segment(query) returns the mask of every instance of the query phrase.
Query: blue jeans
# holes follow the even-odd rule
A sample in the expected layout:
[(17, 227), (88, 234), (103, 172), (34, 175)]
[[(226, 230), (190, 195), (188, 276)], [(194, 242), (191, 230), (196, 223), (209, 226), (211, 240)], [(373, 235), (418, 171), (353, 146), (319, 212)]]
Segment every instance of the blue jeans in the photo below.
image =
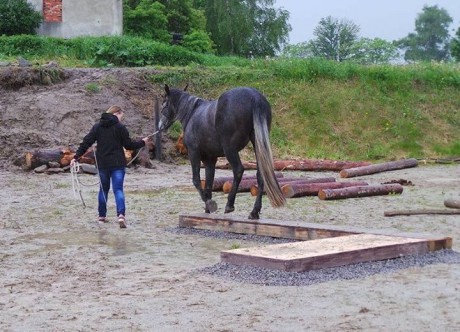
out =
[(98, 211), (100, 217), (105, 217), (107, 213), (107, 206), (108, 194), (110, 187), (110, 180), (112, 180), (112, 186), (116, 204), (117, 216), (121, 215), (119, 214), (125, 215), (125, 198), (123, 188), (125, 173), (125, 168), (123, 167), (121, 168), (99, 169), (100, 187), (98, 197)]

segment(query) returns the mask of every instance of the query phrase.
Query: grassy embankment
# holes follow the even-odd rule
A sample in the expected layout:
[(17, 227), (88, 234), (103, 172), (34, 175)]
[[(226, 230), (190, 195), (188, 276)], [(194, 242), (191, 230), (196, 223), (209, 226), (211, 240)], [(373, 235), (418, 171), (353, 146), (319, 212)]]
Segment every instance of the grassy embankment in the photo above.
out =
[[(267, 97), (273, 107), (273, 121), (271, 139), (275, 156), (279, 158), (291, 157), (383, 161), (406, 157), (429, 158), (460, 157), (460, 66), (452, 64), (424, 64), (401, 66), (384, 65), (380, 66), (365, 66), (349, 63), (338, 63), (315, 59), (299, 59), (249, 60), (231, 57), (218, 57), (193, 53), (181, 48), (130, 38), (84, 38), (67, 41), (48, 38), (28, 37), (8, 38), (0, 37), (0, 59), (11, 59), (20, 55), (31, 61), (42, 63), (55, 59), (63, 66), (153, 66), (163, 73), (148, 77), (155, 84), (167, 83), (179, 87), (189, 84), (191, 93), (207, 99), (215, 98), (226, 89), (237, 86), (252, 86), (262, 91)], [(178, 134), (179, 126), (172, 128)]]

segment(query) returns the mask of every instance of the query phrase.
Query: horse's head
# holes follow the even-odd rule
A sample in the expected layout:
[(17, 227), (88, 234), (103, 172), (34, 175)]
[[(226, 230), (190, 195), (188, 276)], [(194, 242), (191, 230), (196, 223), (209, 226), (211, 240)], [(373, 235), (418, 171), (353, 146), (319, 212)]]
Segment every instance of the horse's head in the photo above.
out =
[[(173, 124), (175, 120), (177, 120), (178, 115), (177, 102), (178, 96), (176, 96), (177, 90), (168, 88), (170, 87), (165, 83), (165, 94), (163, 99), (162, 106), (161, 115), (159, 123), (159, 130), (166, 130)], [(184, 90), (185, 91), (188, 86), (186, 86)]]

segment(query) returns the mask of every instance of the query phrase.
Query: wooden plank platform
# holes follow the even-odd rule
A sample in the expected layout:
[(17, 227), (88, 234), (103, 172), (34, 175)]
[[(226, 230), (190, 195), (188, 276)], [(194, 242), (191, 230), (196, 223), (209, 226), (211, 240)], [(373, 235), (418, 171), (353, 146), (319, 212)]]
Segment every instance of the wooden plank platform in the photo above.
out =
[(429, 240), (368, 234), (357, 234), (325, 239), (270, 245), (259, 247), (234, 249), (221, 252), (221, 261), (238, 265), (249, 265), (292, 272), (299, 272), (323, 268), (340, 266), (363, 262), (389, 259), (407, 255), (422, 254), (431, 251)]
[(244, 264), (287, 271), (303, 271), (362, 262), (387, 259), (408, 255), (421, 254), (433, 251), (452, 248), (452, 237), (428, 234), (398, 233), (379, 230), (366, 230), (343, 226), (335, 226), (295, 221), (284, 221), (267, 219), (253, 220), (214, 214), (193, 214), (191, 215), (179, 215), (179, 226), (182, 227), (275, 237), (299, 240), (299, 242), (272, 245), (254, 248), (245, 248), (223, 251), (221, 255), (221, 261), (236, 264)]
[(204, 214), (179, 215), (179, 227), (183, 227), (210, 230), (230, 232), (235, 233), (274, 237), (279, 238), (284, 238), (296, 240), (309, 240), (363, 233), (360, 231), (347, 229), (339, 226), (335, 227), (319, 224), (284, 221), (265, 219), (253, 220), (214, 214)]

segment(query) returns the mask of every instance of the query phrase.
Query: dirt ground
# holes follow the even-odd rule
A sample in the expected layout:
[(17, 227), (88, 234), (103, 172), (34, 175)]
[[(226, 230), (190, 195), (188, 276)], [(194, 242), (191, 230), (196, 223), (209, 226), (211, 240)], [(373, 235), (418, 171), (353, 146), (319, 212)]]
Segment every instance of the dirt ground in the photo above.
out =
[[(213, 238), (175, 232), (179, 214), (203, 212), (203, 205), (191, 184), (191, 169), (171, 152), (167, 154), (169, 162), (153, 162), (153, 169), (129, 168), (125, 183), (128, 228), (122, 231), (115, 222), (113, 195), (109, 197), (109, 224), (96, 223), (97, 176), (81, 175), (82, 193), (86, 208), (73, 192), (70, 174), (37, 174), (19, 169), (23, 153), (32, 149), (77, 144), (104, 108), (116, 103), (130, 110), (127, 124), (134, 136), (151, 132), (153, 124), (149, 122), (152, 97), (156, 90), (137, 73), (127, 70), (82, 70), (71, 70), (67, 81), (48, 86), (31, 85), (16, 89), (0, 87), (0, 136), (1, 140), (0, 195), (0, 330), (7, 331), (336, 331), (362, 330), (371, 331), (460, 331), (460, 266), (456, 264), (437, 264), (357, 279), (332, 281), (306, 286), (266, 286), (232, 281), (200, 272), (201, 268), (220, 262), (220, 250), (261, 244), (249, 241)], [(314, 197), (289, 199), (286, 207), (274, 210), (264, 197), (263, 218), (288, 220), (403, 232), (438, 234), (453, 237), (454, 251), (459, 251), (460, 216), (429, 215), (384, 218), (383, 211), (405, 209), (441, 209), (446, 198), (460, 199), (460, 165), (425, 165), (421, 163), (416, 168), (380, 173), (358, 178), (372, 184), (397, 179), (407, 179), (415, 185), (404, 187), (404, 194), (324, 202)], [(238, 194), (234, 216), (247, 217), (254, 200), (249, 194)], [(226, 196), (216, 192), (217, 213), (222, 213)], [(304, 172), (309, 177), (338, 176), (336, 172)], [(89, 93), (86, 87), (89, 82), (98, 82), (102, 89), (97, 93)], [(230, 174), (228, 170), (218, 170), (217, 176)]]

